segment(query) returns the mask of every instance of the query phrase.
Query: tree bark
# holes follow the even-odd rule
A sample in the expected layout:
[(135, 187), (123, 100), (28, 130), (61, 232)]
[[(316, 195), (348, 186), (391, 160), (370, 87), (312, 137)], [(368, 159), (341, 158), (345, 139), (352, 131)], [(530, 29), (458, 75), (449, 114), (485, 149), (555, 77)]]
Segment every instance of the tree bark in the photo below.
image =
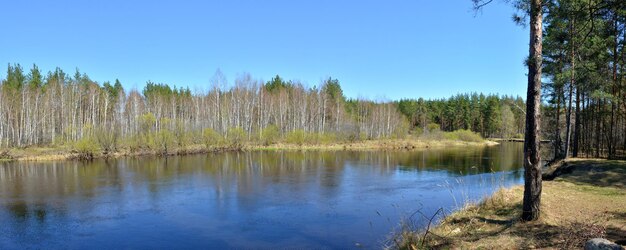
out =
[(571, 136), (571, 123), (572, 117), (571, 119), (572, 109), (572, 99), (573, 91), (575, 84), (575, 45), (574, 41), (575, 37), (575, 27), (574, 25), (575, 21), (572, 17), (569, 25), (570, 39), (570, 84), (568, 92), (568, 106), (566, 126), (566, 137), (565, 154), (565, 158), (568, 158), (570, 156)]
[(563, 158), (562, 157), (562, 148), (561, 133), (560, 126), (561, 104), (561, 91), (562, 90), (558, 89), (555, 91), (557, 96), (556, 117), (556, 122), (554, 148), (554, 158), (555, 160)]
[(542, 185), (540, 160), (540, 140), (539, 136), (540, 128), (541, 83), (542, 59), (542, 0), (531, 0), (530, 13), (530, 36), (528, 70), (527, 106), (526, 121), (526, 128), (524, 148), (524, 157), (525, 179), (522, 213), (521, 219), (524, 221), (530, 221), (538, 219), (540, 215), (540, 205)]
[(573, 136), (572, 149), (572, 156), (574, 157), (578, 157), (579, 148), (580, 132), (581, 123), (580, 104), (580, 90), (577, 86), (576, 91), (575, 113), (574, 138)]

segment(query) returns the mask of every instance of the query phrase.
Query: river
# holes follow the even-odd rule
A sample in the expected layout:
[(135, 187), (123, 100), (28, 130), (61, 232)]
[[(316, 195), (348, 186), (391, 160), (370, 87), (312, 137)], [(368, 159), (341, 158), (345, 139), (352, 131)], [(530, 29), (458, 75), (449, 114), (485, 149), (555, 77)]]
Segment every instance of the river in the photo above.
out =
[(421, 215), (411, 217), (417, 227), (424, 224), (421, 214), (432, 215), (441, 207), (447, 214), (469, 201), (476, 201), (490, 194), (496, 189), (522, 183), (522, 143), (503, 143), (493, 147), (456, 147), (415, 151), (386, 151), (364, 152), (336, 151), (262, 151), (217, 153), (163, 158), (157, 157), (143, 157), (100, 160), (89, 162), (66, 161), (50, 162), (18, 162), (0, 163), (0, 249), (42, 248), (47, 249), (149, 249), (298, 248), (381, 248), (400, 224), (417, 211)]

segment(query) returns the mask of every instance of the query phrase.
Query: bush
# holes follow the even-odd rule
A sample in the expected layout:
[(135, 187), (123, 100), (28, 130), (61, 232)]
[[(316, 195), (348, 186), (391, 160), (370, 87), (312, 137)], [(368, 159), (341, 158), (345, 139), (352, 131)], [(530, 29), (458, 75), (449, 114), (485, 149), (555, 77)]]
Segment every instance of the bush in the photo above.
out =
[(419, 127), (415, 127), (413, 131), (412, 132), (413, 135), (418, 137), (422, 135), (424, 132), (423, 128)]
[(192, 135), (189, 131), (188, 133), (185, 126), (182, 122), (178, 121), (177, 121), (175, 125), (174, 135), (176, 143), (179, 148), (182, 148), (191, 144), (192, 139)]
[(430, 132), (439, 131), (440, 129), (440, 125), (436, 123), (429, 123), (427, 126), (427, 131)]
[(140, 121), (141, 132), (142, 132), (146, 133), (154, 130), (156, 125), (156, 117), (151, 113), (146, 113), (142, 115), (141, 115), (139, 119)]
[(226, 138), (228, 142), (230, 147), (237, 149), (241, 149), (242, 148), (246, 138), (246, 133), (243, 128), (237, 127), (235, 128), (230, 128), (228, 129)]
[(174, 134), (167, 130), (162, 130), (158, 132), (157, 132), (154, 138), (155, 149), (156, 149), (158, 153), (166, 155), (175, 143), (175, 139)]
[(211, 128), (207, 128), (202, 131), (202, 136), (203, 142), (205, 145), (207, 149), (213, 147), (213, 146), (217, 146), (221, 144), (223, 139), (221, 135), (217, 132)]
[(122, 145), (128, 147), (128, 150), (132, 153), (134, 153), (142, 149), (143, 145), (142, 144), (142, 136), (140, 135), (133, 135), (133, 136), (125, 138), (122, 141)]
[(318, 143), (323, 144), (329, 144), (333, 143), (337, 141), (337, 138), (336, 134), (332, 133), (319, 133), (318, 136)]
[(468, 142), (482, 142), (484, 139), (477, 133), (476, 133), (469, 130), (460, 129), (462, 130), (458, 130), (451, 132), (449, 132), (445, 133), (445, 138), (451, 140), (458, 140)]
[(356, 129), (340, 132), (336, 135), (337, 139), (346, 142), (351, 142), (362, 141), (367, 139), (367, 134), (363, 132), (360, 132)]
[(419, 137), (420, 139), (427, 140), (441, 140), (446, 139), (444, 132), (443, 132), (438, 129), (431, 131), (427, 131), (423, 133)]
[(77, 154), (76, 158), (84, 160), (89, 160), (93, 159), (96, 154), (99, 150), (98, 145), (94, 139), (87, 137), (85, 137), (75, 142), (73, 148), (74, 150)]
[(142, 148), (146, 148), (154, 150), (158, 148), (157, 145), (155, 138), (156, 133), (154, 132), (148, 132), (140, 135), (139, 140), (139, 147)]
[(299, 129), (290, 132), (286, 135), (286, 139), (285, 139), (287, 143), (295, 144), (299, 145), (303, 145), (305, 142), (306, 138), (306, 134), (304, 131), (304, 130)]
[(402, 121), (394, 130), (392, 134), (389, 136), (394, 139), (402, 139), (407, 137), (409, 129), (409, 125), (407, 121)]
[(113, 152), (117, 150), (119, 138), (117, 130), (113, 129), (112, 131), (108, 131), (104, 128), (100, 128), (95, 131), (95, 138), (97, 142), (100, 147), (104, 152), (106, 154), (109, 152)]
[(261, 133), (260, 138), (263, 145), (267, 146), (276, 143), (276, 142), (280, 137), (280, 133), (279, 128), (275, 125), (270, 125), (261, 131)]
[(15, 158), (11, 155), (10, 150), (10, 149), (0, 149), (0, 160), (12, 160)]

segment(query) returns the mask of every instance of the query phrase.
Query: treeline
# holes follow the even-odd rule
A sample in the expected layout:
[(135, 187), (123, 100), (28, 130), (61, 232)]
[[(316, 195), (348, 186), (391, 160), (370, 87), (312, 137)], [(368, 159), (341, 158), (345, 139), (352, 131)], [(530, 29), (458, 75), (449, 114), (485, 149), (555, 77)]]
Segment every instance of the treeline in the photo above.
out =
[(560, 0), (547, 2), (546, 9), (544, 47), (543, 55), (544, 61), (544, 94), (547, 98), (547, 106), (545, 110), (546, 128), (550, 138), (554, 141), (555, 158), (576, 157), (605, 157), (612, 158), (623, 157), (626, 146), (626, 87), (624, 80), (626, 65), (625, 47), (626, 25), (626, 0)]
[(115, 150), (122, 143), (131, 148), (152, 147), (167, 151), (168, 147), (194, 143), (216, 144), (221, 143), (239, 144), (244, 141), (270, 143), (277, 138), (285, 138), (297, 143), (312, 140), (341, 141), (398, 137), (406, 135), (409, 128), (407, 121), (392, 102), (377, 102), (366, 100), (346, 100), (338, 80), (330, 78), (325, 80), (317, 87), (308, 88), (296, 81), (287, 81), (277, 76), (267, 82), (261, 82), (246, 74), (237, 78), (232, 86), (228, 88), (225, 77), (218, 71), (212, 79), (210, 90), (193, 92), (187, 88), (176, 88), (166, 84), (148, 82), (142, 91), (124, 89), (119, 81), (98, 83), (78, 71), (72, 76), (58, 68), (44, 75), (35, 64), (27, 73), (19, 64), (8, 65), (7, 78), (0, 83), (0, 147), (18, 147), (78, 142), (86, 148), (90, 141), (96, 141), (104, 152)]
[(525, 122), (525, 102), (520, 96), (516, 97), (478, 94), (477, 92), (470, 94), (459, 94), (446, 99), (425, 100), (421, 98), (417, 99), (404, 99), (397, 102), (399, 111), (406, 116), (412, 127), (415, 127), (417, 131), (425, 131), (434, 126), (444, 131), (453, 131), (462, 129), (469, 130), (480, 133), (484, 137), (517, 138), (523, 138)]

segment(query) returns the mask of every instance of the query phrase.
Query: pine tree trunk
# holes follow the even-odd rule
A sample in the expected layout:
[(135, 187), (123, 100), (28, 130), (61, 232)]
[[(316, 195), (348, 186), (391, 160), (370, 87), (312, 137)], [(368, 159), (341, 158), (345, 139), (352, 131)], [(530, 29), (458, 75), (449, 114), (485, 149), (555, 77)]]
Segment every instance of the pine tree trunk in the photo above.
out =
[(565, 151), (564, 158), (568, 158), (569, 156), (571, 141), (571, 118), (572, 110), (573, 80), (574, 82), (573, 77), (572, 77), (568, 92), (568, 104), (566, 118), (566, 136)]
[(530, 35), (529, 62), (527, 100), (526, 127), (524, 150), (524, 157), (525, 179), (522, 214), (521, 219), (525, 221), (530, 221), (538, 219), (540, 215), (540, 202), (542, 185), (540, 159), (540, 142), (539, 134), (540, 130), (541, 80), (542, 58), (542, 0), (531, 0), (530, 23)]
[(561, 97), (560, 90), (556, 90), (557, 99), (556, 116), (556, 122), (554, 148), (554, 158), (555, 160), (563, 158), (562, 157), (562, 149), (561, 132), (560, 128), (561, 102)]
[(575, 36), (574, 31), (575, 26), (574, 25), (575, 21), (572, 17), (569, 27), (570, 37), (570, 80), (570, 84), (568, 94), (568, 106), (566, 126), (566, 135), (565, 154), (565, 158), (568, 158), (570, 156), (571, 134), (572, 112), (572, 99), (573, 91), (575, 84), (575, 45), (574, 40)]
[(576, 89), (575, 116), (574, 135), (572, 145), (572, 156), (574, 157), (578, 157), (579, 148), (580, 132), (581, 123), (580, 104), (580, 91), (578, 87)]

